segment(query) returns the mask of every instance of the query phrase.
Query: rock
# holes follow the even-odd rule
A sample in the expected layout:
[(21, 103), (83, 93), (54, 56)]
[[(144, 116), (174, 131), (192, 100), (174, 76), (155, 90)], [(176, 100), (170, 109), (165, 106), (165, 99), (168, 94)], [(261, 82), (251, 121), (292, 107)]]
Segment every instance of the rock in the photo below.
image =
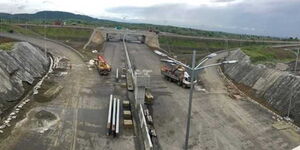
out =
[(12, 119), (10, 116), (5, 120), (9, 121), (13, 120)]
[(7, 125), (8, 125), (10, 121), (6, 120), (3, 122)]
[(0, 129), (3, 129), (7, 126), (4, 124), (0, 126)]
[(16, 107), (20, 109), (23, 107), (23, 104), (21, 104)]
[(29, 85), (33, 84), (36, 79), (40, 78), (47, 72), (49, 65), (49, 60), (47, 56), (39, 48), (35, 47), (27, 42), (16, 42), (12, 50), (10, 51), (4, 51), (0, 50), (0, 103), (3, 107), (0, 108), (0, 112), (4, 110), (8, 107), (8, 102), (13, 101), (19, 100), (25, 91), (24, 83)]
[(282, 71), (286, 71), (289, 67), (287, 64), (281, 63), (277, 63), (275, 67), (275, 69)]
[(280, 71), (275, 69), (270, 69), (263, 65), (255, 65), (251, 64), (250, 58), (240, 50), (236, 50), (231, 52), (229, 56), (225, 59), (230, 60), (238, 59), (239, 63), (227, 65), (224, 65), (224, 71), (230, 78), (236, 82), (244, 85), (251, 88), (255, 91), (255, 96), (263, 99), (267, 101), (271, 106), (285, 116), (287, 114), (289, 103), (290, 98), (292, 98), (292, 106), (295, 106), (291, 110), (291, 115), (296, 123), (300, 124), (300, 77), (296, 76), (284, 71)]

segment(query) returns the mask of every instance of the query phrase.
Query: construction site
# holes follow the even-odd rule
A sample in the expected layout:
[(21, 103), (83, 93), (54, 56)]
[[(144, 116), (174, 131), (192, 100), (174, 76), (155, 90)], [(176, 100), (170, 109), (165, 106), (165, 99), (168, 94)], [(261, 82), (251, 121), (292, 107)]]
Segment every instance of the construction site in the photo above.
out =
[[(0, 31), (0, 149), (5, 150), (161, 150), (179, 150), (184, 149), (203, 150), (295, 150), (300, 144), (300, 84), (298, 56), (295, 62), (293, 53), (281, 52), (288, 49), (297, 50), (299, 55), (300, 41), (229, 39), (181, 35), (155, 30), (139, 30), (117, 27), (113, 28), (70, 25), (56, 21), (51, 25), (17, 24), (11, 29)], [(262, 44), (273, 50), (275, 56), (290, 61), (273, 64), (269, 63), (261, 64), (263, 56), (253, 57), (251, 50), (241, 48), (243, 44), (248, 46), (252, 44)], [(204, 47), (193, 49), (177, 41), (183, 41), (205, 43)], [(46, 30), (53, 31), (61, 36), (50, 35)], [(78, 37), (72, 39), (73, 34)]]

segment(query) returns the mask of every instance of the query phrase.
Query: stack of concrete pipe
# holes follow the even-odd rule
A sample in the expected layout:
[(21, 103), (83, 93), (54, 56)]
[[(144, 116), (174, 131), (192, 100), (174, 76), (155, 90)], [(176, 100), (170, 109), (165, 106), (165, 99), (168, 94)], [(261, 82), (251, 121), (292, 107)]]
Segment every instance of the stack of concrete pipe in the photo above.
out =
[(119, 128), (120, 112), (120, 100), (114, 97), (112, 96), (114, 95), (110, 95), (110, 98), (108, 112), (107, 129), (108, 130), (107, 135), (113, 135), (115, 138), (119, 133)]

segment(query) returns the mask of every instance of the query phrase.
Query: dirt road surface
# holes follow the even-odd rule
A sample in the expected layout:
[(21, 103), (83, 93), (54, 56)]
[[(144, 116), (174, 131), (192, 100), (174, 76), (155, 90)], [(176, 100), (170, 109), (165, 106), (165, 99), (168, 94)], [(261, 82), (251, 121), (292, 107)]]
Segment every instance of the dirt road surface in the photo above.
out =
[[(21, 121), (19, 127), (14, 130), (9, 138), (2, 140), (0, 144), (0, 149), (73, 149), (135, 149), (135, 136), (130, 132), (123, 131), (124, 134), (119, 139), (114, 139), (106, 137), (106, 124), (108, 100), (111, 93), (119, 94), (121, 98), (126, 96), (126, 92), (113, 82), (113, 75), (117, 66), (122, 66), (124, 56), (120, 43), (106, 43), (104, 54), (107, 59), (113, 66), (112, 76), (100, 77), (95, 70), (89, 70), (86, 65), (77, 54), (62, 46), (51, 42), (46, 42), (46, 46), (54, 53), (68, 57), (73, 65), (72, 69), (64, 78), (61, 84), (64, 85), (64, 89), (57, 98), (48, 103), (39, 104), (31, 110), (46, 110), (51, 112), (60, 118), (44, 132), (40, 132), (39, 128), (32, 128), (30, 119)], [(201, 77), (202, 81), (207, 92), (202, 92), (195, 90), (194, 94), (189, 148), (197, 150), (216, 150), (223, 149), (234, 150), (247, 149), (251, 150), (256, 149), (260, 150), (279, 149), (285, 150), (294, 148), (300, 144), (300, 135), (292, 128), (275, 129), (273, 125), (277, 121), (272, 119), (272, 115), (258, 105), (246, 100), (234, 100), (229, 97), (223, 81), (218, 74), (216, 68), (211, 68), (202, 72)], [(142, 44), (128, 43), (127, 47), (134, 66), (138, 69), (145, 69), (152, 70), (151, 74), (151, 87), (155, 100), (153, 106), (154, 113), (153, 119), (161, 148), (165, 150), (178, 150), (183, 148), (185, 135), (189, 90), (178, 86), (174, 83), (164, 80), (160, 73), (160, 58), (155, 54), (146, 46)], [(29, 41), (43, 47), (45, 42), (41, 40), (34, 39), (17, 36), (17, 38)], [(208, 61), (207, 64), (216, 62), (220, 58), (225, 55), (222, 54), (217, 57)]]
[[(113, 70), (110, 76), (99, 76), (98, 72), (94, 69), (92, 70), (88, 69), (87, 64), (73, 51), (65, 47), (52, 42), (46, 41), (39, 39), (24, 37), (19, 35), (5, 34), (0, 35), (7, 36), (21, 40), (28, 41), (41, 47), (46, 46), (49, 51), (54, 54), (67, 57), (70, 61), (72, 65), (72, 69), (68, 71), (68, 73), (59, 83), (64, 87), (60, 94), (50, 102), (37, 104), (28, 112), (28, 117), (19, 122), (9, 137), (0, 141), (0, 150), (32, 150), (34, 149), (65, 150), (118, 149), (130, 150), (135, 149), (135, 138), (132, 131), (121, 131), (121, 135), (118, 139), (106, 136), (106, 126), (109, 101), (109, 95), (113, 93), (118, 95), (122, 100), (126, 94), (126, 90), (124, 90), (114, 83), (114, 75), (116, 66), (121, 66), (122, 62), (123, 52), (121, 43), (107, 43), (104, 49), (104, 55), (113, 67)], [(54, 114), (59, 119), (46, 123), (42, 122), (34, 123), (31, 115), (40, 110), (45, 110)]]
[[(257, 105), (249, 101), (234, 100), (229, 97), (223, 80), (219, 76), (216, 68), (210, 68), (201, 73), (201, 77), (207, 92), (202, 92), (195, 90), (193, 99), (192, 112), (191, 127), (189, 145), (190, 149), (201, 150), (236, 150), (247, 149), (252, 150), (256, 149), (263, 150), (280, 149), (284, 150), (293, 148), (300, 145), (300, 136), (292, 128), (288, 128), (281, 130), (275, 129), (272, 125), (277, 122), (272, 119), (272, 115)], [(152, 52), (149, 48), (144, 45), (138, 44), (128, 44), (128, 50), (134, 65), (138, 69), (147, 69), (152, 70), (151, 77), (151, 87), (155, 100), (153, 107), (154, 115), (154, 123), (160, 144), (162, 149), (167, 150), (175, 150), (183, 149), (185, 139), (188, 103), (188, 98), (189, 90), (178, 86), (163, 79), (160, 74), (160, 64), (159, 57)], [(214, 63), (220, 58), (224, 57), (226, 54), (221, 54), (213, 59), (209, 60), (206, 64)]]

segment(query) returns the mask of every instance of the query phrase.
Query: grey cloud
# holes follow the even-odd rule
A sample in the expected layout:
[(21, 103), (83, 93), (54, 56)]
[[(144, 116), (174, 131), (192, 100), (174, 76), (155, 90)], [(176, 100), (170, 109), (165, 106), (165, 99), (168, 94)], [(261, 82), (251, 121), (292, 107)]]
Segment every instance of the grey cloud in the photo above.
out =
[[(287, 0), (283, 1), (277, 0), (266, 0), (262, 1), (256, 0), (249, 0), (244, 2), (234, 4), (224, 7), (213, 7), (203, 6), (193, 7), (183, 4), (169, 4), (146, 7), (119, 7), (106, 10), (111, 13), (120, 14), (128, 16), (128, 19), (133, 18), (137, 21), (148, 23), (176, 25), (211, 30), (217, 30), (229, 32), (265, 35), (278, 36), (296, 36), (300, 37), (300, 32), (297, 25), (300, 24), (300, 1), (294, 0)], [(227, 1), (225, 0), (217, 0), (220, 1)]]
[(21, 10), (23, 10), (27, 7), (25, 5), (21, 5), (16, 7), (18, 8), (16, 9)]
[(0, 12), (10, 13), (14, 14), (27, 12), (29, 13), (33, 12), (32, 8), (31, 8), (24, 4), (20, 3), (0, 3)]
[(212, 2), (232, 2), (237, 0), (212, 0)]

